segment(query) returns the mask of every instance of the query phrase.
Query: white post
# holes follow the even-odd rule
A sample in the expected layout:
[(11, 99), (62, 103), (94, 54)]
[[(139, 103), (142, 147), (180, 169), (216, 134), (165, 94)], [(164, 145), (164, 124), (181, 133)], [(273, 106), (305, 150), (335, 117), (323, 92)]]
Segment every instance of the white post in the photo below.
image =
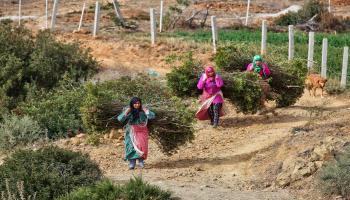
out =
[(99, 27), (100, 11), (100, 5), (98, 1), (96, 1), (95, 12), (94, 22), (93, 37), (96, 37), (98, 32)]
[(123, 25), (125, 24), (124, 19), (120, 10), (119, 4), (118, 0), (114, 0), (112, 1), (116, 14), (116, 15), (119, 19)]
[(19, 14), (18, 12), (19, 16), (19, 22), (18, 22), (20, 27), (21, 23), (21, 12), (22, 0), (19, 0)]
[(47, 30), (48, 26), (48, 0), (45, 0), (45, 27)]
[(340, 86), (344, 88), (346, 87), (347, 72), (348, 64), (349, 51), (349, 47), (344, 47), (343, 60), (342, 73), (341, 77), (341, 81)]
[(247, 5), (246, 17), (245, 26), (249, 25), (248, 24), (249, 13), (250, 5), (250, 0), (248, 0)]
[(51, 29), (54, 30), (56, 21), (56, 17), (57, 13), (59, 0), (54, 0), (53, 11), (51, 17), (52, 15), (51, 20)]
[(331, 11), (331, 0), (329, 0), (329, 4), (328, 8), (329, 14)]
[(325, 78), (327, 78), (327, 52), (328, 42), (327, 38), (325, 38), (323, 39), (322, 52), (322, 57), (321, 72), (321, 76)]
[(294, 57), (294, 32), (293, 25), (289, 25), (289, 43), (288, 56), (288, 60), (292, 60)]
[(162, 0), (160, 2), (160, 15), (159, 28), (159, 32), (162, 32), (163, 20), (163, 7), (164, 1)]
[(81, 14), (81, 17), (79, 22), (78, 31), (82, 30), (81, 29), (82, 24), (83, 22), (83, 18), (86, 6), (86, 2), (84, 2)]
[(156, 41), (156, 26), (155, 11), (153, 8), (150, 8), (150, 20), (151, 36), (151, 44), (154, 45)]
[(307, 65), (309, 72), (312, 69), (313, 65), (314, 61), (313, 63), (314, 47), (314, 32), (309, 32), (309, 36), (308, 51), (308, 58)]
[(264, 54), (266, 54), (267, 44), (266, 45), (267, 37), (267, 25), (266, 20), (263, 20), (262, 23), (262, 33), (261, 48), (261, 52), (262, 56)]
[(216, 53), (217, 48), (218, 34), (216, 23), (216, 16), (211, 16), (211, 20), (212, 32), (213, 48), (213, 52)]

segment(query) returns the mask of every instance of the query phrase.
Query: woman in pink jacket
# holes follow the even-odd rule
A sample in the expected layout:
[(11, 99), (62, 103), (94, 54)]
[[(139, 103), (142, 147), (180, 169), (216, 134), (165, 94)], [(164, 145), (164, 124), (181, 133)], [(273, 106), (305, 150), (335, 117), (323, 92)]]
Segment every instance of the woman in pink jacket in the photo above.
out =
[(214, 128), (218, 126), (219, 121), (219, 117), (224, 115), (222, 107), (224, 102), (222, 93), (221, 88), (224, 84), (222, 78), (217, 74), (212, 66), (208, 66), (205, 70), (205, 73), (203, 73), (197, 85), (198, 89), (204, 90), (200, 99), (201, 105), (200, 109), (197, 111), (196, 116), (199, 120), (206, 120), (211, 119), (211, 124)]

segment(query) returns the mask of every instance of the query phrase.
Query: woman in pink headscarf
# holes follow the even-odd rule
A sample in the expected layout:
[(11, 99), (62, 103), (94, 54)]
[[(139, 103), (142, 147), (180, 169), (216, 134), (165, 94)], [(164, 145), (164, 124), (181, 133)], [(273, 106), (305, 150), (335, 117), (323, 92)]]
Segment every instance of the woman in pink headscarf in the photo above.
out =
[(222, 78), (217, 74), (212, 66), (208, 66), (205, 70), (205, 73), (203, 73), (197, 85), (198, 89), (204, 90), (200, 99), (201, 105), (200, 109), (197, 111), (196, 116), (199, 120), (206, 120), (211, 119), (211, 124), (214, 128), (218, 126), (219, 121), (219, 117), (224, 115), (222, 107), (224, 102), (222, 93), (221, 88), (224, 84)]

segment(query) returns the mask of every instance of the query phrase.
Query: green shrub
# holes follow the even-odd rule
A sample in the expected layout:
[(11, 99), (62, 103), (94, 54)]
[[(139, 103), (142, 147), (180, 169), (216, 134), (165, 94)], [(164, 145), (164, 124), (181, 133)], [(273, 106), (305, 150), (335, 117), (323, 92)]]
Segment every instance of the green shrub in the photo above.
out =
[(0, 24), (0, 42), (1, 46), (0, 53), (0, 64), (1, 68), (0, 77), (0, 92), (5, 98), (3, 104), (10, 109), (15, 108), (19, 102), (25, 100), (27, 94), (26, 85), (34, 85), (39, 89), (49, 90), (57, 86), (59, 82), (65, 75), (76, 81), (88, 78), (97, 71), (98, 64), (89, 53), (89, 50), (83, 50), (79, 48), (78, 44), (66, 44), (56, 41), (51, 35), (49, 31), (40, 31), (35, 38), (29, 30), (22, 27), (12, 26), (9, 24)]
[(296, 12), (288, 12), (288, 13), (276, 18), (274, 22), (276, 25), (283, 26), (294, 25), (298, 24), (301, 20), (299, 14)]
[(72, 192), (66, 196), (58, 199), (61, 200), (87, 200), (85, 199), (94, 200), (101, 200), (99, 199), (110, 200), (124, 199), (131, 200), (168, 200), (175, 199), (171, 195), (171, 193), (166, 191), (161, 190), (158, 186), (154, 186), (147, 183), (143, 181), (139, 178), (135, 178), (130, 180), (124, 185), (116, 185), (111, 182), (107, 180), (98, 183), (92, 186), (80, 188)]
[(340, 195), (347, 199), (350, 198), (350, 172), (349, 174), (350, 168), (350, 151), (348, 148), (346, 151), (338, 156), (336, 156), (336, 160), (333, 162), (331, 162), (326, 165), (321, 169), (319, 177), (319, 184), (321, 192), (327, 195)]
[(240, 48), (236, 45), (231, 44), (226, 46), (218, 48), (217, 52), (214, 57), (214, 59), (215, 63), (218, 68), (228, 72), (239, 71), (244, 71), (249, 63), (251, 63), (254, 54), (245, 48)]
[(230, 74), (222, 74), (225, 81), (225, 85), (223, 88), (224, 97), (228, 99), (235, 105), (238, 112), (242, 112), (245, 114), (252, 113), (256, 113), (261, 107), (260, 100), (262, 96), (262, 90), (259, 84), (259, 79), (257, 75), (253, 73), (246, 73)]
[(10, 188), (16, 188), (16, 183), (19, 181), (23, 181), (25, 186), (24, 189), (24, 195), (31, 195), (35, 193), (38, 200), (50, 200), (70, 192), (79, 187), (90, 185), (101, 179), (102, 174), (97, 164), (91, 161), (87, 155), (62, 149), (55, 147), (47, 147), (36, 151), (28, 150), (19, 150), (15, 152), (9, 157), (5, 159), (3, 164), (0, 167), (0, 191), (4, 191), (6, 188), (5, 179), (9, 180)]
[(95, 133), (88, 135), (87, 139), (86, 140), (87, 144), (93, 145), (94, 146), (98, 146), (100, 143), (100, 135)]
[[(80, 112), (80, 108), (84, 100), (86, 92), (83, 87), (73, 85), (64, 87), (62, 86), (51, 91), (47, 93), (41, 94), (37, 94), (37, 96), (31, 92), (27, 93), (29, 94), (27, 101), (24, 103), (22, 103), (20, 109), (26, 114), (30, 116), (38, 122), (40, 126), (48, 130), (48, 136), (51, 138), (59, 138), (66, 135), (68, 129), (76, 131), (83, 128), (81, 116)], [(31, 89), (36, 91), (36, 88)]]
[(38, 140), (46, 137), (46, 131), (41, 128), (38, 123), (27, 116), (5, 115), (2, 122), (0, 124), (0, 150), (12, 150), (16, 147), (31, 144)]
[(200, 63), (194, 59), (193, 60), (192, 52), (179, 56), (175, 56), (174, 59), (168, 59), (167, 62), (169, 64), (174, 65), (176, 61), (182, 63), (178, 66), (174, 66), (171, 68), (173, 68), (171, 72), (167, 74), (166, 75), (168, 88), (169, 87), (173, 93), (179, 96), (193, 96), (198, 95), (197, 89), (196, 84), (197, 86), (198, 76), (199, 78), (202, 71), (202, 70), (200, 66)]

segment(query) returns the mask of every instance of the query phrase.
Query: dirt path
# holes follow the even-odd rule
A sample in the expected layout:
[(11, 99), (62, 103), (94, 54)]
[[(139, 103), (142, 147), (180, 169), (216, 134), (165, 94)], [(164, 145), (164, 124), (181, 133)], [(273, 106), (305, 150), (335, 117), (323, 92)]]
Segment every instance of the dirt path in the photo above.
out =
[(299, 146), (291, 141), (295, 136), (292, 130), (296, 127), (300, 127), (314, 120), (321, 120), (320, 124), (333, 123), (329, 120), (323, 121), (315, 115), (310, 115), (314, 109), (322, 109), (322, 116), (333, 115), (337, 116), (340, 111), (342, 115), (350, 116), (350, 101), (342, 98), (327, 97), (323, 99), (318, 98), (314, 99), (305, 94), (296, 105), (286, 108), (276, 109), (277, 116), (271, 113), (264, 115), (244, 115), (235, 113), (233, 106), (228, 106), (229, 114), (222, 119), (220, 128), (212, 129), (206, 122), (198, 122), (196, 136), (193, 142), (181, 147), (176, 154), (169, 157), (161, 153), (156, 144), (150, 141), (150, 155), (141, 174), (140, 170), (128, 171), (127, 163), (122, 160), (123, 152), (123, 145), (109, 142), (98, 147), (84, 146), (68, 147), (77, 150), (81, 150), (90, 154), (93, 159), (97, 161), (104, 171), (107, 177), (121, 184), (134, 176), (142, 176), (144, 180), (173, 192), (175, 196), (185, 199), (217, 200), (226, 199), (254, 199), (258, 200), (273, 199), (277, 200), (288, 199), (298, 199), (298, 193), (304, 191), (303, 186), (299, 189), (280, 189), (275, 184), (276, 175), (280, 172), (281, 164), (286, 157), (295, 153), (300, 149), (319, 141), (308, 136), (300, 138), (304, 143)]

